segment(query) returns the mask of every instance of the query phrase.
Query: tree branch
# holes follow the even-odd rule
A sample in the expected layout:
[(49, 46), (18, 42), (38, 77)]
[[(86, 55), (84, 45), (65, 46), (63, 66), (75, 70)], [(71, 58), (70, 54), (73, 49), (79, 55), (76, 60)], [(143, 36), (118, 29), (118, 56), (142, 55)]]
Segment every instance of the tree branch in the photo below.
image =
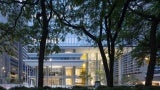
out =
[(110, 13), (104, 18), (109, 18), (113, 12), (117, 3), (116, 1), (119, 1), (117, 0), (113, 3), (113, 5), (108, 13)]
[(130, 10), (134, 13), (140, 16), (141, 16), (146, 19), (151, 21), (151, 18), (156, 18), (152, 15), (146, 14), (132, 9), (132, 8), (129, 7), (129, 11)]
[(121, 27), (124, 20), (125, 15), (130, 2), (131, 2), (131, 0), (127, 0), (125, 4), (124, 5), (121, 16), (120, 17), (119, 21), (116, 28), (117, 31), (115, 33), (113, 39), (115, 41), (117, 37), (119, 32), (120, 32)]
[(104, 6), (106, 6), (104, 0), (102, 3), (102, 7), (100, 15), (100, 29), (99, 36), (98, 40), (99, 38), (101, 42), (102, 38), (103, 25), (102, 23), (103, 23), (104, 14), (103, 10), (104, 11), (106, 7)]
[(25, 1), (13, 0), (9, 2), (7, 1), (0, 0), (0, 3), (10, 4), (15, 3), (24, 4), (25, 3), (31, 5), (37, 5), (39, 1), (40, 0), (35, 1), (37, 2), (31, 3), (27, 2), (27, 0)]
[(26, 4), (27, 3), (24, 3), (21, 8), (20, 12), (15, 20), (15, 24), (14, 27), (16, 27), (18, 20), (21, 16), (23, 9)]
[(50, 10), (50, 15), (48, 19), (48, 22), (51, 20), (53, 11), (51, 10), (53, 10), (52, 1), (53, 0), (50, 0), (49, 6)]
[[(105, 32), (106, 30), (107, 41), (108, 51), (111, 51), (110, 50), (110, 45), (111, 47), (110, 42), (111, 38), (112, 38), (110, 29), (107, 23), (107, 18), (105, 18), (105, 24), (106, 29)], [(112, 53), (108, 52), (109, 57), (111, 54)], [(108, 19), (109, 19), (109, 18), (108, 17)], [(110, 23), (110, 22), (109, 21), (109, 23)]]
[(78, 25), (80, 26), (76, 25), (74, 25), (70, 23), (70, 22), (65, 19), (66, 18), (54, 10), (53, 11), (56, 15), (60, 21), (61, 23), (65, 25), (73, 28), (79, 30), (84, 30), (82, 31), (92, 39), (95, 41), (97, 40), (97, 38), (87, 31), (85, 27), (83, 26)]

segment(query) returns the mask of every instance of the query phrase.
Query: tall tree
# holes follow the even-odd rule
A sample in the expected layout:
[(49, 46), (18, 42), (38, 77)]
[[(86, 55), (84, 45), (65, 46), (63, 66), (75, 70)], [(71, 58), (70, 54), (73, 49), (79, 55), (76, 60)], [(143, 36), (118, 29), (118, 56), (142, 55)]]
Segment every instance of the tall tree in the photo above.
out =
[[(131, 0), (126, 0), (122, 1), (116, 0), (110, 1), (112, 0), (104, 0), (100, 1), (98, 0), (78, 1), (74, 1), (70, 2), (67, 0), (64, 1), (58, 4), (59, 6), (59, 8), (53, 10), (53, 11), (57, 16), (58, 17), (60, 22), (65, 25), (77, 30), (74, 30), (74, 32), (78, 32), (78, 35), (82, 33), (83, 33), (91, 39), (99, 48), (102, 59), (102, 60), (104, 67), (105, 75), (106, 73), (107, 84), (109, 87), (113, 87), (113, 69), (115, 57), (115, 46), (118, 45), (116, 41), (117, 38), (122, 26), (122, 24), (124, 20), (127, 9), (128, 6)], [(106, 52), (105, 48), (107, 47), (107, 53), (109, 57), (109, 60), (107, 60)]]
[[(134, 7), (130, 7), (130, 9), (132, 12), (140, 17), (141, 17), (140, 19), (144, 18), (142, 19), (144, 20), (143, 22), (147, 23), (146, 25), (142, 25), (140, 28), (142, 29), (140, 30), (144, 29), (149, 33), (149, 37), (151, 37), (147, 40), (149, 40), (149, 45), (148, 43), (149, 47), (150, 59), (148, 66), (147, 73), (146, 77), (145, 86), (151, 86), (152, 84), (153, 77), (154, 73), (154, 68), (156, 64), (157, 51), (158, 47), (157, 40), (156, 41), (158, 26), (160, 22), (160, 16), (159, 18), (160, 13), (159, 8), (160, 5), (158, 0), (152, 1), (152, 0), (147, 1), (143, 0), (139, 1), (138, 0), (132, 3)], [(140, 45), (143, 45), (144, 44), (145, 47), (145, 43), (144, 43)], [(145, 41), (144, 39), (143, 41)]]
[[(19, 45), (23, 45), (29, 41), (31, 41), (30, 37), (29, 39), (26, 30), (30, 31), (30, 29), (27, 25), (26, 22), (29, 20), (26, 20), (26, 18), (22, 16), (21, 18), (18, 14), (21, 13), (21, 7), (17, 7), (18, 5), (16, 4), (12, 6), (9, 5), (10, 3), (3, 2), (6, 4), (1, 4), (0, 11), (1, 9), (1, 18), (4, 18), (5, 21), (7, 21), (0, 24), (0, 30), (1, 28), (0, 33), (1, 31), (0, 38), (0, 44), (1, 48), (0, 50), (2, 53), (5, 52), (13, 57), (13, 56), (17, 58), (19, 60), (18, 63), (19, 67), (22, 67), (22, 59), (21, 55), (22, 56), (19, 52), (21, 49), (20, 50)], [(22, 68), (19, 68), (18, 71), (18, 81), (21, 82), (22, 80)], [(19, 17), (19, 21), (18, 19)], [(10, 76), (9, 74), (8, 76)], [(22, 44), (19, 44), (20, 43)]]
[[(36, 39), (41, 42), (38, 43), (40, 43), (38, 63), (38, 74), (38, 87), (43, 87), (43, 68), (44, 58), (46, 46), (46, 39), (48, 38), (52, 39), (56, 37), (53, 36), (56, 36), (57, 38), (57, 34), (54, 34), (59, 32), (59, 29), (56, 29), (56, 24), (58, 27), (58, 24), (54, 23), (55, 21), (55, 19), (51, 17), (53, 16), (52, 9), (52, 0), (14, 0), (13, 1), (7, 0), (0, 0), (1, 8), (0, 6), (1, 12), (2, 14), (7, 16), (8, 18), (8, 25), (13, 29), (9, 29), (14, 31), (10, 31), (12, 33), (5, 33), (7, 34), (11, 34), (14, 32), (16, 33), (19, 32), (21, 36), (25, 36), (25, 39), (30, 39), (34, 41)], [(22, 39), (21, 37), (17, 37), (20, 39), (21, 38), (21, 42), (23, 42), (24, 38)], [(25, 34), (22, 34), (22, 30), (24, 30)], [(30, 29), (25, 29), (28, 27), (30, 27)], [(55, 46), (57, 45), (53, 45), (53, 43), (52, 42), (52, 46)], [(51, 21), (52, 19), (52, 23)], [(21, 26), (21, 30), (20, 28)], [(39, 27), (41, 28), (38, 28)], [(15, 31), (16, 30), (18, 31)], [(52, 34), (49, 34), (50, 33)]]

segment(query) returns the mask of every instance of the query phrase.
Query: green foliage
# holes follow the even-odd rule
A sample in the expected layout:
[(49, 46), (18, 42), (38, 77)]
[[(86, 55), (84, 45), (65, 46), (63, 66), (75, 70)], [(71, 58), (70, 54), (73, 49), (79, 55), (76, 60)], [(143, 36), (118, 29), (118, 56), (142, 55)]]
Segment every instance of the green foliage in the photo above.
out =
[(134, 84), (138, 83), (139, 80), (135, 77), (137, 76), (133, 74), (129, 75), (123, 75), (122, 79), (123, 85), (136, 85)]
[[(133, 57), (138, 61), (138, 65), (140, 65), (140, 66), (144, 64), (144, 61), (146, 57), (149, 57), (150, 51), (149, 41), (149, 37), (147, 35), (146, 38), (138, 42), (140, 43), (133, 49), (131, 53), (132, 54), (132, 58)], [(160, 34), (158, 31), (157, 36), (157, 47), (160, 46), (159, 39), (160, 35), (158, 34)], [(158, 60), (160, 59), (158, 59), (160, 55), (157, 54), (157, 61)], [(158, 52), (157, 53), (160, 51), (160, 50), (158, 47)]]
[[(104, 86), (100, 86), (96, 89), (92, 89), (88, 87), (78, 86), (73, 86), (71, 89), (67, 88), (63, 88), (59, 87), (55, 88), (48, 87), (38, 88), (34, 88), (20, 87), (14, 87), (8, 90), (159, 90), (160, 88), (159, 86), (156, 86), (144, 87), (144, 85), (137, 85), (135, 86), (120, 86), (110, 87)], [(0, 87), (0, 90), (7, 90), (2, 87)]]
[[(47, 44), (46, 46), (45, 55), (47, 55), (53, 53), (58, 53), (60, 51), (60, 47), (59, 46), (55, 44), (53, 45)], [(52, 42), (52, 44), (53, 44), (53, 43)]]
[[(39, 4), (32, 5), (34, 4), (34, 1), (30, 0), (24, 1), (26, 3), (23, 3), (23, 4), (17, 1), (18, 2), (12, 2), (9, 0), (2, 0), (2, 2), (0, 4), (0, 10), (2, 15), (7, 16), (7, 23), (4, 24), (0, 23), (1, 30), (0, 33), (1, 33), (0, 36), (1, 40), (0, 41), (0, 51), (3, 52), (5, 51), (6, 52), (14, 54), (14, 51), (10, 49), (14, 49), (13, 47), (15, 42), (19, 42), (24, 45), (30, 44), (34, 44), (35, 40), (36, 42), (36, 44), (39, 45), (40, 37), (42, 36), (41, 34), (42, 32), (41, 25), (37, 19), (36, 16), (37, 12), (39, 12), (39, 8), (40, 8)], [(50, 38), (52, 39), (58, 36), (61, 38), (63, 38), (65, 37), (65, 33), (64, 35), (59, 35), (59, 32), (61, 32), (61, 30), (62, 29), (56, 28), (61, 26), (57, 23), (52, 23), (56, 21), (57, 20), (52, 19), (51, 23), (49, 25), (50, 33), (53, 33), (48, 36), (49, 40)], [(56, 45), (51, 45), (54, 47), (52, 47), (53, 49), (49, 50), (51, 51), (46, 53), (55, 52), (56, 52), (59, 50), (57, 46)], [(38, 51), (39, 49), (37, 48), (36, 50)], [(13, 51), (13, 53), (11, 52), (9, 51)], [(48, 47), (48, 46), (49, 45), (45, 46)], [(46, 51), (48, 51), (47, 49)]]
[(77, 0), (71, 0), (71, 2), (75, 3), (72, 5), (76, 4), (74, 5), (79, 6), (82, 5), (85, 1), (86, 0), (81, 0), (75, 1)]
[[(155, 15), (153, 16), (160, 17), (158, 15), (160, 12), (159, 10), (160, 6), (160, 2), (156, 0), (154, 1), (152, 1), (145, 3), (148, 4), (149, 7), (145, 10), (144, 11), (148, 14)], [(150, 5), (149, 6), (149, 4), (150, 4)], [(153, 11), (154, 11), (154, 12), (153, 13)]]
[(71, 90), (88, 90), (88, 88), (84, 86), (73, 86)]
[(110, 87), (104, 86), (100, 86), (95, 90), (137, 90), (132, 88), (134, 87), (126, 86), (120, 86)]
[[(109, 71), (108, 74), (106, 74), (106, 77), (111, 73), (111, 76), (113, 71), (111, 71), (109, 70), (113, 70), (112, 63), (115, 59), (115, 48), (113, 48), (119, 44), (120, 43), (116, 41), (119, 33), (121, 29), (122, 23), (124, 19), (125, 15), (126, 10), (127, 12), (127, 7), (129, 3), (129, 1), (125, 0), (117, 1), (119, 0), (110, 0), (112, 1), (102, 0), (103, 1), (98, 0), (78, 1), (71, 1), (67, 0), (64, 2), (60, 3), (59, 2), (57, 6), (55, 5), (54, 7), (58, 7), (60, 8), (55, 8), (55, 12), (58, 13), (57, 16), (59, 18), (61, 23), (67, 26), (71, 27), (71, 31), (79, 36), (79, 35), (84, 34), (94, 41), (95, 45), (97, 45), (100, 47), (103, 54), (102, 56), (104, 56), (105, 52), (103, 49), (105, 47), (109, 48), (108, 51), (109, 55), (109, 59), (108, 61), (110, 65), (107, 66), (107, 65), (104, 66), (106, 71)], [(107, 63), (106, 57), (103, 58), (103, 63)], [(110, 80), (108, 77), (107, 81), (112, 80), (112, 77)], [(88, 42), (92, 43), (91, 40)]]
[[(153, 87), (149, 87), (149, 86), (148, 87), (143, 87), (143, 89), (141, 89), (141, 90), (159, 90), (160, 88), (159, 86), (153, 86)], [(137, 89), (138, 90), (138, 89)], [(140, 90), (140, 89), (139, 90)]]
[[(145, 58), (149, 56), (150, 52), (150, 45), (149, 43), (150, 37), (151, 23), (150, 18), (148, 18), (149, 15), (153, 15), (153, 17), (157, 17), (158, 14), (159, 16), (160, 11), (158, 10), (160, 5), (159, 6), (159, 1), (155, 0), (142, 0), (142, 2), (141, 3), (135, 2), (131, 2), (133, 3), (129, 6), (134, 10), (133, 12), (130, 8), (131, 11), (128, 12), (126, 17), (125, 20), (123, 30), (119, 36), (123, 38), (120, 40), (127, 42), (124, 46), (126, 45), (130, 46), (130, 45), (134, 47), (134, 50), (132, 52), (132, 57), (133, 57), (138, 61), (138, 65), (143, 65), (144, 63)], [(158, 36), (159, 28), (158, 26), (157, 33), (157, 46), (159, 46)], [(152, 11), (156, 10), (155, 11), (155, 12)], [(136, 12), (136, 13), (134, 12), (135, 10)], [(143, 14), (138, 14), (141, 13)]]
[(29, 90), (29, 88), (25, 87), (13, 87), (8, 90)]
[(143, 85), (139, 85), (135, 86), (116, 86), (111, 88), (111, 87), (104, 86), (100, 86), (95, 90), (159, 90), (160, 88), (159, 86), (143, 87), (145, 86)]
[(98, 80), (103, 83), (107, 83), (106, 82), (105, 72), (102, 70), (96, 70), (96, 75), (98, 75)]
[(123, 46), (119, 44), (120, 45), (116, 48), (115, 59), (116, 60), (120, 60), (121, 56), (122, 57), (124, 49), (124, 46)]
[[(8, 90), (72, 90), (72, 89), (58, 87), (53, 88), (51, 87), (46, 86), (42, 88), (30, 87), (32, 88), (22, 87), (13, 87)], [(76, 90), (74, 88), (73, 90)], [(85, 87), (80, 87), (83, 88)], [(80, 90), (79, 88), (78, 90)], [(86, 90), (88, 90), (87, 88)], [(2, 90), (3, 90), (3, 89), (2, 88)], [(4, 88), (4, 90), (5, 90), (5, 89)], [(84, 90), (85, 90), (85, 89), (84, 88)]]
[(144, 64), (144, 62), (145, 58), (149, 55), (150, 51), (149, 47), (146, 45), (143, 44), (145, 43), (139, 43), (137, 47), (134, 48), (136, 49), (133, 49), (131, 53), (133, 58), (134, 56), (136, 61), (137, 60), (138, 61), (138, 65), (140, 65), (140, 66)]
[(19, 42), (24, 45), (25, 45), (31, 42), (32, 41), (30, 37), (30, 34), (29, 34), (31, 30), (31, 28), (27, 26), (27, 23), (29, 19), (24, 16), (19, 17), (20, 9), (20, 4), (15, 3), (13, 4), (14, 3), (9, 3), (9, 1), (5, 0), (5, 4), (1, 3), (0, 4), (1, 5), (0, 8), (1, 14), (4, 16), (8, 16), (6, 17), (7, 21), (6, 23), (0, 23), (1, 30), (0, 33), (1, 33), (0, 36), (0, 52), (3, 53), (1, 52), (6, 52), (11, 55), (14, 55), (17, 50), (15, 43)]

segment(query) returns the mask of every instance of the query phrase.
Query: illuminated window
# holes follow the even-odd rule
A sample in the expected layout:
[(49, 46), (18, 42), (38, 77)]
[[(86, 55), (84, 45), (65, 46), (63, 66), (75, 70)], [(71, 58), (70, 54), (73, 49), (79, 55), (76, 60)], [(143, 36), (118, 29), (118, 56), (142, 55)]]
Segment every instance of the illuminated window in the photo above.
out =
[(66, 76), (72, 76), (72, 68), (66, 68)]
[(82, 69), (76, 69), (75, 74), (75, 75), (80, 76), (82, 71)]
[(75, 80), (76, 84), (82, 84), (82, 79), (77, 79)]
[(67, 78), (66, 81), (66, 85), (72, 85), (72, 79), (71, 78)]

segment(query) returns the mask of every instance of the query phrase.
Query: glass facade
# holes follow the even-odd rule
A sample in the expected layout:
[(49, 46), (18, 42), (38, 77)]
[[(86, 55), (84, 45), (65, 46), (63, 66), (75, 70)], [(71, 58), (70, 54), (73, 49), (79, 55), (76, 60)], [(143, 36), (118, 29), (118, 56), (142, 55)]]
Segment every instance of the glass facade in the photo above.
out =
[[(105, 80), (104, 78), (104, 74), (100, 73), (96, 73), (98, 72), (102, 72), (103, 67), (104, 66), (99, 64), (101, 64), (99, 51), (97, 48), (89, 47), (62, 47), (63, 53), (61, 52), (57, 54), (52, 54), (47, 56), (47, 59), (49, 60), (45, 60), (44, 74), (45, 75), (44, 82), (45, 86), (53, 86), (57, 85), (64, 86), (69, 86), (78, 85), (82, 86), (89, 85), (94, 85), (94, 82), (97, 80)], [(38, 62), (35, 63), (35, 66), (33, 63), (36, 59), (36, 53), (30, 53), (27, 55), (31, 56), (26, 60), (25, 59), (26, 65), (28, 61), (29, 62), (28, 65), (33, 65), (32, 67), (34, 68), (37, 64)], [(35, 72), (35, 75), (31, 76), (32, 78), (32, 82), (37, 82), (37, 77), (38, 75), (36, 74), (37, 70), (36, 67), (33, 72)], [(37, 84), (35, 83), (35, 87)], [(34, 57), (33, 59), (31, 58)], [(28, 81), (30, 81), (29, 79)], [(30, 83), (31, 85), (31, 82)]]

